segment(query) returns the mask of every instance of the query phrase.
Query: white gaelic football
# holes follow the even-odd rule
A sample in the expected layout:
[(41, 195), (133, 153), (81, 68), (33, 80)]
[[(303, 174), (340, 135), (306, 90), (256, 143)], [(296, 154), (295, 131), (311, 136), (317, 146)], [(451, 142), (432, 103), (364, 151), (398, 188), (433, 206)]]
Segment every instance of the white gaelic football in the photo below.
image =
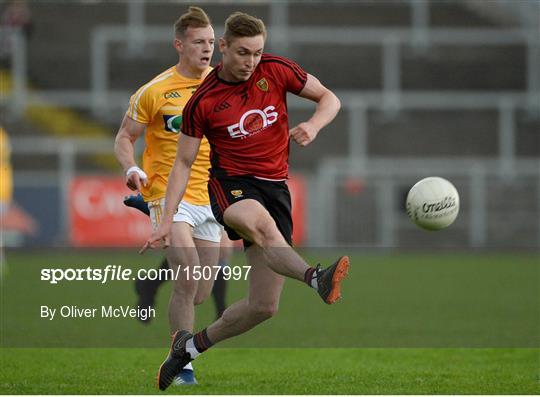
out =
[(440, 177), (429, 177), (421, 180), (414, 185), (410, 190), (407, 196), (406, 203), (406, 208), (409, 218), (417, 225), (427, 230), (439, 230), (447, 227), (453, 223), (457, 216), (459, 211), (459, 195), (454, 185), (447, 180)]

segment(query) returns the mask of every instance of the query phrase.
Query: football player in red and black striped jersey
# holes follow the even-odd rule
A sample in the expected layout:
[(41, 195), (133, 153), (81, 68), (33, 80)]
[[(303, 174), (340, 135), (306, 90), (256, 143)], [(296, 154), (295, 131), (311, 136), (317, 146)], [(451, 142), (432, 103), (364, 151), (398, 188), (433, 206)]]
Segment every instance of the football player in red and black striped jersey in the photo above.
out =
[[(159, 377), (165, 379), (215, 343), (247, 331), (276, 313), (285, 276), (302, 281), (316, 290), (327, 304), (332, 304), (341, 297), (340, 284), (347, 273), (349, 265), (348, 256), (341, 257), (331, 266), (325, 269), (308, 265), (291, 247), (292, 224), (290, 195), (287, 187), (289, 143), (291, 139), (301, 146), (307, 146), (315, 139), (320, 130), (333, 120), (340, 108), (340, 100), (315, 77), (307, 73), (293, 61), (282, 57), (263, 53), (266, 36), (265, 24), (259, 19), (243, 13), (234, 13), (227, 19), (224, 36), (219, 43), (222, 61), (206, 78), (184, 108), (183, 119), (176, 160), (169, 178), (166, 196), (166, 208), (160, 225), (146, 243), (142, 250), (159, 245), (162, 239), (167, 239), (171, 226), (174, 210), (184, 193), (191, 165), (195, 158), (202, 138), (206, 135), (211, 147), (211, 163), (209, 189), (212, 209), (216, 218), (225, 228), (231, 239), (243, 239), (248, 262), (252, 264), (248, 297), (228, 307), (220, 319), (195, 335), (180, 329), (173, 337), (170, 354), (160, 368)], [(317, 103), (316, 109), (311, 118), (289, 130), (286, 97), (287, 91)], [(160, 380), (160, 388), (166, 388), (168, 383)]]

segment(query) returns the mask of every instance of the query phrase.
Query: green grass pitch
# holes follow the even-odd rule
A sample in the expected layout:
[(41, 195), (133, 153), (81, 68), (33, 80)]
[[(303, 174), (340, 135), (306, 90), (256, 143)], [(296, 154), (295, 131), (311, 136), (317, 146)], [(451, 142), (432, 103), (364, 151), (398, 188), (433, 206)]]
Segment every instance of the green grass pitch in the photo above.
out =
[[(194, 387), (170, 387), (165, 393), (174, 394), (453, 394), (536, 394), (540, 391), (538, 380), (538, 350), (532, 349), (318, 349), (240, 349), (219, 348), (208, 352), (194, 363), (200, 384)], [(0, 394), (154, 394), (159, 392), (155, 384), (156, 370), (165, 354), (165, 349), (9, 349), (2, 352), (2, 371), (0, 377)]]
[[(293, 281), (287, 281), (277, 316), (248, 333), (211, 349), (194, 362), (200, 385), (181, 389), (171, 387), (164, 394), (540, 394), (540, 319), (539, 256), (530, 253), (486, 254), (457, 253), (435, 254), (390, 253), (374, 254), (353, 253), (350, 275), (344, 286), (344, 299), (336, 305), (328, 307), (321, 303), (311, 290)], [(30, 252), (8, 251), (9, 272), (1, 284), (0, 394), (160, 394), (155, 384), (156, 371), (168, 350), (167, 303), (170, 283), (158, 294), (157, 316), (148, 327), (132, 319), (62, 319), (51, 321), (39, 318), (39, 305), (63, 305), (133, 304), (135, 297), (132, 282), (118, 282), (102, 285), (90, 282), (73, 282), (52, 286), (38, 279), (42, 267), (79, 267), (112, 264), (151, 266), (159, 262), (159, 255), (142, 257), (123, 251), (56, 251)], [(208, 301), (197, 309), (197, 330), (211, 321), (214, 315), (212, 302)], [(245, 294), (246, 282), (229, 282), (228, 301), (234, 301)], [(328, 263), (335, 254), (309, 251), (305, 256), (312, 262)], [(243, 265), (242, 256), (236, 256), (232, 263)]]

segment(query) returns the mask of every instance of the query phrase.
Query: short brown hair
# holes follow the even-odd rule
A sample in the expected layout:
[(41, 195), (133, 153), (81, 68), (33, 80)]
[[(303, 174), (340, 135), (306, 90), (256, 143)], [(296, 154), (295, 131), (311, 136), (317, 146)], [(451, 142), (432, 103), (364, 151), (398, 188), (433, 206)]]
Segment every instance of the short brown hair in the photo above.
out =
[(206, 27), (211, 25), (211, 21), (207, 14), (201, 8), (194, 6), (190, 6), (187, 12), (180, 16), (178, 20), (174, 23), (174, 31), (176, 38), (184, 35), (188, 27), (197, 28)]
[(224, 39), (229, 43), (233, 38), (244, 37), (253, 37), (261, 34), (266, 40), (266, 28), (264, 23), (262, 20), (242, 12), (235, 12), (229, 16), (225, 22), (225, 26)]

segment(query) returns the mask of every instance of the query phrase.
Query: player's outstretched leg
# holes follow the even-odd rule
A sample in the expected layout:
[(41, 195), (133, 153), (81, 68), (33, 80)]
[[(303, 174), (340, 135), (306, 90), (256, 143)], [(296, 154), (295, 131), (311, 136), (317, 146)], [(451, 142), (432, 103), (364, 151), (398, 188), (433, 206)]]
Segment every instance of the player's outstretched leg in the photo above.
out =
[(193, 337), (188, 331), (180, 330), (175, 333), (172, 338), (171, 347), (168, 355), (165, 361), (161, 365), (158, 371), (157, 380), (158, 386), (160, 390), (164, 390), (171, 385), (171, 384), (180, 373), (185, 366), (192, 360), (190, 354), (186, 352), (186, 341)]
[(341, 298), (341, 281), (347, 276), (349, 267), (349, 256), (342, 256), (331, 266), (323, 270), (318, 264), (316, 268), (310, 268), (305, 272), (304, 281), (311, 287), (316, 289), (325, 303), (332, 304)]
[(347, 276), (349, 265), (349, 258), (345, 256), (341, 257), (331, 266), (325, 269), (321, 269), (320, 265), (316, 267), (311, 267), (293, 249), (278, 229), (268, 210), (255, 200), (245, 199), (228, 207), (224, 213), (224, 219), (228, 226), (234, 229), (238, 234), (262, 249), (264, 253), (268, 267), (278, 274), (303, 281), (311, 287), (316, 289), (326, 304), (334, 304), (341, 296), (341, 281)]

